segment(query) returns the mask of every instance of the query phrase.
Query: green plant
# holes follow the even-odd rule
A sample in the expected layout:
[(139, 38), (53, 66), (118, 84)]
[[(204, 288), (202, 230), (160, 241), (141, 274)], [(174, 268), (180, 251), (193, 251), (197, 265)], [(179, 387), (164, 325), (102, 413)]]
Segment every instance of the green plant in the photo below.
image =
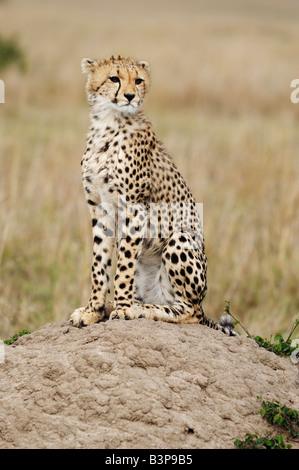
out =
[(255, 336), (253, 337), (259, 346), (263, 347), (268, 350), (273, 352), (278, 355), (285, 356), (290, 356), (296, 348), (291, 346), (291, 342), (292, 342), (291, 338), (294, 332), (299, 324), (299, 319), (296, 319), (292, 327), (288, 337), (286, 341), (280, 333), (277, 333), (274, 338), (274, 342), (273, 343), (270, 337), (270, 341), (259, 336)]
[(261, 416), (266, 419), (268, 423), (281, 426), (281, 427), (285, 428), (288, 433), (293, 437), (299, 437), (299, 419), (297, 411), (287, 407), (285, 405), (281, 406), (278, 400), (273, 401), (275, 402), (265, 401), (261, 397), (257, 397), (262, 403), (262, 407), (260, 411)]
[[(285, 405), (281, 406), (278, 400), (272, 402), (263, 400), (259, 395), (257, 398), (261, 402), (262, 406), (260, 410), (260, 414), (269, 424), (278, 426), (284, 428), (287, 432), (287, 434), (293, 438), (297, 438), (299, 435), (299, 420), (297, 411), (287, 407)], [(234, 440), (234, 444), (241, 449), (289, 449), (293, 447), (285, 441), (286, 436), (280, 434), (275, 436), (273, 432), (268, 432), (262, 438), (256, 434), (247, 433), (243, 438), (243, 440), (237, 439)]]
[(14, 343), (18, 338), (27, 334), (30, 334), (30, 331), (26, 329), (25, 329), (16, 334), (9, 339), (4, 341), (5, 344), (10, 345)]
[(235, 320), (234, 324), (236, 325), (239, 324), (244, 330), (250, 338), (254, 339), (259, 346), (264, 348), (278, 355), (285, 356), (290, 356), (297, 346), (291, 346), (292, 340), (292, 336), (299, 324), (299, 319), (296, 319), (294, 323), (291, 328), (290, 332), (286, 340), (283, 337), (280, 333), (277, 333), (274, 338), (273, 343), (271, 337), (270, 340), (265, 339), (260, 336), (252, 336), (235, 316), (231, 313), (230, 308), (230, 302), (226, 300), (226, 305), (224, 310), (226, 314), (231, 316)]
[(284, 442), (284, 436), (279, 435), (274, 437), (271, 433), (266, 433), (264, 437), (260, 437), (256, 434), (247, 433), (242, 440), (238, 439), (235, 440), (234, 443), (238, 448), (243, 449), (291, 449), (292, 447), (291, 445)]
[(239, 324), (244, 330), (247, 333), (248, 337), (252, 338), (252, 336), (250, 334), (238, 319), (231, 313), (230, 308), (230, 302), (228, 301), (226, 301), (226, 305), (224, 309), (225, 313), (230, 316), (235, 320), (234, 325), (235, 325)]

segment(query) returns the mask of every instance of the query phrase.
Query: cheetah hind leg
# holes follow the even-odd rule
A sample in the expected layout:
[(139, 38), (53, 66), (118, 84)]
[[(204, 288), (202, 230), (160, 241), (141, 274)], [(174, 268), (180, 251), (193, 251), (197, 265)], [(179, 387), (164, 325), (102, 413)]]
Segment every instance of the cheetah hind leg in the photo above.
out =
[(177, 303), (165, 306), (161, 306), (145, 304), (135, 304), (131, 307), (119, 307), (112, 311), (110, 317), (111, 320), (120, 319), (128, 320), (142, 318), (151, 319), (157, 321), (161, 321), (175, 323), (185, 323), (187, 324), (192, 323), (203, 324), (213, 329), (218, 330), (229, 336), (239, 336), (239, 333), (236, 332), (231, 318), (229, 315), (224, 315), (220, 318), (220, 322), (218, 323), (206, 317), (201, 306), (199, 310), (195, 311), (188, 305)]
[(175, 302), (170, 305), (157, 305), (137, 303), (130, 307), (122, 306), (117, 307), (110, 315), (110, 320), (119, 319), (123, 319), (128, 320), (140, 318), (151, 319), (157, 321), (162, 321), (172, 323), (199, 323), (198, 318), (194, 315), (194, 311), (193, 307), (182, 302)]

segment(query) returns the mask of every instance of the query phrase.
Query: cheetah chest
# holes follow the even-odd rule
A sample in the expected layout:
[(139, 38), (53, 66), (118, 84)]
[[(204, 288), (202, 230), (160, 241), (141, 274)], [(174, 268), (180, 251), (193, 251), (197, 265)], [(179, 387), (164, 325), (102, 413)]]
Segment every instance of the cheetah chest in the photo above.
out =
[(85, 154), (82, 160), (82, 173), (83, 183), (87, 198), (92, 200), (96, 205), (104, 202), (112, 203), (114, 206), (117, 202), (117, 195), (120, 191), (121, 182), (118, 176), (119, 169), (121, 168), (121, 158), (120, 156), (121, 140), (106, 140), (95, 138), (94, 144)]

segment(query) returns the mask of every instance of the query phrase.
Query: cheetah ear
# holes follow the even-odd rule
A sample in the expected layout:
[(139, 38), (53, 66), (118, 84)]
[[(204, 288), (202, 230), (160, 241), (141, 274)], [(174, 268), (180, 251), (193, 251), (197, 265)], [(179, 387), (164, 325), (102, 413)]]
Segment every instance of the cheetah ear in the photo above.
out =
[(82, 73), (88, 73), (93, 72), (96, 66), (98, 65), (96, 61), (88, 58), (84, 58), (83, 60), (82, 58), (81, 65)]
[(139, 65), (143, 68), (146, 69), (149, 74), (150, 71), (150, 67), (148, 62), (144, 61), (139, 61), (138, 64)]

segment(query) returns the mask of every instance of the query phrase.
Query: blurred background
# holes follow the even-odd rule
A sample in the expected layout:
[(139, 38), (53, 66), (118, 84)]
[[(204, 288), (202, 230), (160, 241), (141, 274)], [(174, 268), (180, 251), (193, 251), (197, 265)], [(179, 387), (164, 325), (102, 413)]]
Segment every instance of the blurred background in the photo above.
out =
[(82, 57), (101, 58), (119, 54), (149, 61), (152, 72), (152, 85), (145, 107), (159, 138), (163, 140), (194, 194), (196, 201), (203, 204), (205, 237), (208, 260), (208, 293), (203, 305), (207, 315), (217, 320), (229, 300), (232, 313), (240, 319), (251, 333), (266, 336), (289, 330), (299, 311), (299, 106), (290, 102), (291, 81), (299, 76), (299, 2), (295, 0), (154, 0), (148, 2), (133, 0), (120, 1), (82, 0), (42, 2), (38, 0), (1, 0), (0, 5), (0, 78), (5, 82), (5, 103), (0, 105), (0, 338), (5, 339), (25, 328), (33, 331), (47, 322), (67, 320), (74, 308), (85, 305), (89, 297), (92, 247), (89, 214), (82, 188), (80, 162), (89, 121), (85, 92), (86, 76), (81, 74), (80, 62)]

